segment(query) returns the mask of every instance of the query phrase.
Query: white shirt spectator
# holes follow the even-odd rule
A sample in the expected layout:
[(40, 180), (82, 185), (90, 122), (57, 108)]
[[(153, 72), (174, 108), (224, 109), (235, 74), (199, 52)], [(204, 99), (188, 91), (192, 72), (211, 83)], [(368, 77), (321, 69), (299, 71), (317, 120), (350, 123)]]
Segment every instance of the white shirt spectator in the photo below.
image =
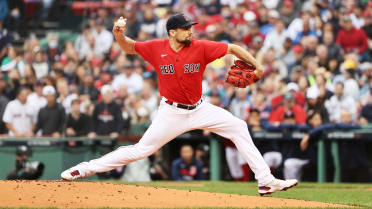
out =
[(330, 121), (335, 122), (340, 122), (341, 120), (341, 113), (343, 109), (347, 110), (352, 116), (354, 121), (356, 118), (357, 110), (357, 106), (355, 101), (353, 97), (347, 96), (344, 95), (339, 101), (339, 98), (335, 95), (325, 102), (325, 107), (327, 108), (329, 115)]
[[(287, 29), (287, 33), (289, 37), (293, 40), (295, 40), (297, 36), (298, 33), (303, 31), (303, 22), (301, 18), (295, 18), (290, 24)], [(310, 21), (310, 28), (313, 29), (315, 24), (315, 22), (313, 18), (311, 18)]]
[(91, 45), (89, 41), (90, 41), (89, 38), (92, 38), (93, 40), (93, 37), (89, 37), (88, 35), (80, 34), (75, 41), (75, 48), (76, 50), (79, 54), (79, 58), (80, 60), (85, 58), (87, 56), (94, 50)]
[(48, 75), (49, 68), (47, 63), (45, 62), (38, 63), (36, 62), (32, 64), (32, 66), (35, 70), (36, 77), (38, 80)]
[(101, 29), (103, 30), (99, 33), (97, 31), (93, 31), (93, 36), (95, 37), (94, 52), (95, 55), (101, 58), (103, 58), (104, 54), (109, 52), (109, 50), (113, 42), (113, 37), (112, 33), (105, 29)]
[(124, 73), (122, 73), (114, 78), (116, 79), (113, 80), (112, 87), (115, 91), (117, 91), (119, 90), (121, 86), (125, 85), (128, 89), (128, 93), (136, 93), (142, 89), (143, 85), (143, 77), (138, 74), (133, 72), (130, 76), (131, 77), (127, 77)]
[[(20, 133), (25, 133), (31, 130), (32, 131), (33, 126), (36, 122), (37, 117), (36, 112), (34, 108), (34, 106), (29, 103), (23, 104), (17, 99), (15, 99), (7, 104), (6, 108), (4, 112), (3, 118), (3, 122), (12, 124), (15, 129)], [(11, 136), (15, 136), (15, 134), (10, 131), (9, 130), (9, 135)]]
[(276, 30), (271, 30), (273, 31), (269, 32), (265, 39), (263, 46), (261, 50), (265, 52), (267, 50), (270, 48), (274, 48), (277, 53), (282, 51), (283, 47), (283, 45), (287, 36), (287, 34), (285, 30), (280, 33)]
[(231, 103), (230, 108), (231, 113), (235, 116), (243, 120), (246, 120), (248, 117), (248, 112), (250, 105), (250, 103), (246, 100), (241, 100), (237, 98), (234, 98)]
[(354, 79), (347, 79), (344, 83), (344, 95), (347, 96), (357, 99), (357, 98), (359, 95), (359, 87), (357, 81)]
[(34, 108), (36, 112), (36, 114), (38, 113), (40, 109), (46, 106), (47, 102), (46, 98), (42, 96), (40, 96), (35, 92), (31, 93), (27, 98), (27, 103), (31, 104)]

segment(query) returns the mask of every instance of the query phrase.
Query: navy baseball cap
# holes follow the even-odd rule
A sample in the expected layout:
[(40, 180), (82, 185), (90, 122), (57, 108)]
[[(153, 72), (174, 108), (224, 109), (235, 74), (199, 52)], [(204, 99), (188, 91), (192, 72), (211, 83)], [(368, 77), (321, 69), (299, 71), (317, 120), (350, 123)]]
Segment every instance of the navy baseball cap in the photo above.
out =
[(187, 20), (183, 14), (174, 14), (176, 15), (172, 15), (167, 21), (166, 26), (167, 31), (174, 29), (186, 27), (196, 24), (199, 24), (196, 22), (192, 22), (194, 21)]

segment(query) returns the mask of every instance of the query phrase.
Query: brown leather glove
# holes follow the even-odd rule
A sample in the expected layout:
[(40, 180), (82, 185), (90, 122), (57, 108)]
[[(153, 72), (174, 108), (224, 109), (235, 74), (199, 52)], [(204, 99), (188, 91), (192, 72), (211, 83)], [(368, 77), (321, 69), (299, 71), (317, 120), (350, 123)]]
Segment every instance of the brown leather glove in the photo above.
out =
[(226, 82), (231, 84), (236, 87), (243, 88), (256, 82), (260, 79), (259, 78), (255, 73), (255, 69), (256, 70), (255, 66), (249, 63), (245, 62), (241, 60), (235, 60), (233, 65), (228, 73), (228, 75), (226, 79)]

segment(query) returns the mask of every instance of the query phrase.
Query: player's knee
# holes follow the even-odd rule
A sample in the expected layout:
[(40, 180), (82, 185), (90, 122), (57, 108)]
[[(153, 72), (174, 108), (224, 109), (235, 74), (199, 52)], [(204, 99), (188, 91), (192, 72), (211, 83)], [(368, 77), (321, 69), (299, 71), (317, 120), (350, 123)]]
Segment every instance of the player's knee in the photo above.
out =
[(148, 146), (144, 146), (144, 145), (138, 143), (137, 145), (136, 143), (136, 150), (138, 154), (137, 159), (138, 157), (138, 160), (142, 159), (149, 156), (155, 152), (155, 150), (151, 148), (153, 147)]
[(248, 131), (248, 127), (246, 122), (238, 118), (236, 118), (234, 122), (234, 126), (240, 129), (247, 129)]

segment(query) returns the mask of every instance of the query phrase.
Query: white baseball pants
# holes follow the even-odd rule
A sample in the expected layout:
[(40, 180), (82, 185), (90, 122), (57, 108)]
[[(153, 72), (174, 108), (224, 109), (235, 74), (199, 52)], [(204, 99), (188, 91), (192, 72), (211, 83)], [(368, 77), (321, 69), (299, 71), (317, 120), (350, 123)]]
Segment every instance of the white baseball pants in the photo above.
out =
[(152, 154), (171, 140), (182, 134), (191, 130), (198, 129), (208, 130), (233, 141), (239, 151), (254, 173), (259, 185), (265, 185), (272, 181), (274, 178), (262, 156), (254, 144), (248, 131), (246, 122), (234, 116), (229, 112), (221, 108), (204, 101), (199, 106), (192, 110), (187, 110), (175, 107), (165, 103), (165, 99), (163, 99), (160, 104), (158, 112), (152, 123), (138, 143), (134, 145), (127, 146), (123, 146), (97, 159), (92, 160), (88, 162), (83, 162), (72, 168), (78, 170), (82, 177), (88, 177), (100, 172), (105, 172), (132, 162), (146, 157)]

